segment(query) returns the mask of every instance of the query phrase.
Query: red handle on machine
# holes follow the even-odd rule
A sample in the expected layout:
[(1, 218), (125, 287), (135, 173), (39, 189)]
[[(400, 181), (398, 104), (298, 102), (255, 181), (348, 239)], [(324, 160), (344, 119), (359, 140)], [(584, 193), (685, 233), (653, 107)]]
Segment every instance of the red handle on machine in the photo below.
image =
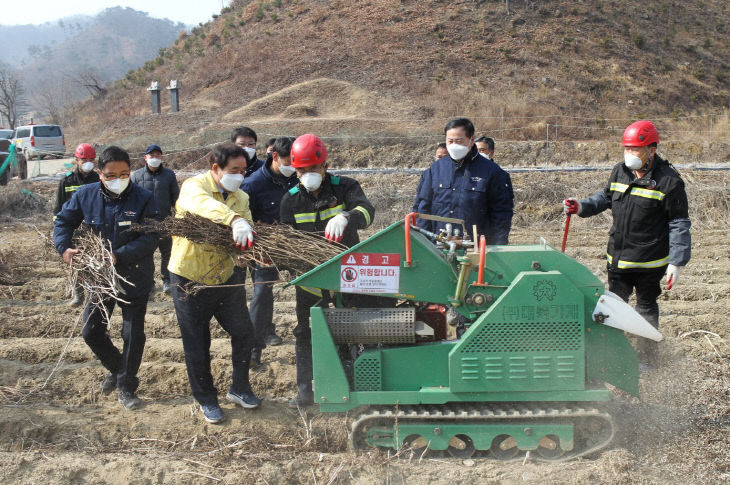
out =
[(571, 215), (569, 212), (567, 215), (566, 213), (566, 219), (564, 229), (563, 240), (562, 238), (561, 252), (565, 252), (566, 245), (569, 228), (570, 227)]
[(478, 279), (476, 285), (479, 286), (486, 286), (484, 282), (484, 271), (486, 260), (486, 239), (485, 235), (481, 235), (479, 241), (479, 258)]
[(412, 265), (411, 240), (410, 235), (411, 223), (415, 223), (415, 219), (418, 217), (418, 213), (414, 212), (406, 215), (404, 223), (405, 235), (405, 245), (406, 267), (411, 267)]

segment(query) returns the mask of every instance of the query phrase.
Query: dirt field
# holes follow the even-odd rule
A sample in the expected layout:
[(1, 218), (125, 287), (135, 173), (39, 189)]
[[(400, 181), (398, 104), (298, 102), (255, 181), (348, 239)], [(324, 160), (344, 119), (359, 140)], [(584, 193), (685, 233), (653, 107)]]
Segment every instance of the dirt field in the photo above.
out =
[[(661, 327), (666, 339), (661, 345), (661, 369), (641, 375), (641, 400), (617, 396), (613, 406), (619, 431), (611, 446), (597, 456), (565, 463), (502, 463), (480, 458), (463, 462), (447, 457), (401, 459), (376, 452), (356, 455), (347, 450), (348, 416), (320, 414), (314, 406), (301, 415), (285, 406), (295, 387), (294, 349), (291, 331), (295, 323), (293, 290), (276, 288), (275, 324), (285, 344), (265, 350), (262, 366), (251, 372), (253, 387), (265, 403), (253, 412), (222, 402), (227, 421), (220, 427), (205, 423), (189, 392), (178, 328), (171, 299), (160, 292), (152, 296), (146, 319), (147, 344), (140, 374), (143, 409), (126, 413), (113, 395), (101, 396), (98, 389), (105, 372), (79, 337), (78, 310), (65, 306), (65, 274), (57, 254), (44, 246), (33, 225), (48, 233), (51, 214), (40, 212), (36, 205), (23, 206), (22, 218), (5, 205), (0, 214), (0, 264), (10, 280), (0, 285), (0, 483), (319, 483), (536, 483), (637, 482), (660, 483), (727, 483), (730, 479), (730, 261), (728, 218), (728, 175), (685, 173), (693, 209), (693, 257), (675, 289), (661, 297)], [(539, 175), (513, 176), (518, 203), (511, 243), (534, 243), (540, 235), (557, 247), (562, 233), (559, 200), (569, 194), (584, 196), (598, 188), (606, 175)], [(412, 176), (397, 182), (378, 176), (363, 177), (363, 185), (378, 209), (376, 230), (401, 217), (409, 205), (416, 181)], [(608, 229), (608, 216), (574, 221), (566, 251), (605, 279), (602, 260)], [(222, 330), (213, 322), (212, 367), (218, 390), (225, 390), (231, 378), (230, 346)], [(54, 188), (51, 184), (24, 185), (40, 197), (50, 197)], [(118, 335), (120, 316), (112, 318), (112, 333)], [(61, 363), (55, 367), (67, 344)]]

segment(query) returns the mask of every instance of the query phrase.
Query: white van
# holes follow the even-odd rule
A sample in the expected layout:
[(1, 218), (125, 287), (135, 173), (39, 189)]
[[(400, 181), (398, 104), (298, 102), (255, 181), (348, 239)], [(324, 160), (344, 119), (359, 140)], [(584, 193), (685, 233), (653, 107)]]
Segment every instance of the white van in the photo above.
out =
[(16, 150), (24, 155), (27, 160), (31, 160), (39, 156), (50, 156), (62, 158), (66, 152), (65, 139), (60, 126), (56, 125), (51, 125), (40, 124), (16, 127), (13, 139), (16, 145)]

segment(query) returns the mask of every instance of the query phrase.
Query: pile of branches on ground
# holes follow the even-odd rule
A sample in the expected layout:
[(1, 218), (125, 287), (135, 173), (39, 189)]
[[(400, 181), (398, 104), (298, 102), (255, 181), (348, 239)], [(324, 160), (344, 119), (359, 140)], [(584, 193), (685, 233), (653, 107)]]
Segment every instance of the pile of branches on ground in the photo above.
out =
[(41, 196), (32, 192), (27, 189), (22, 189), (15, 185), (0, 187), (0, 215), (14, 218), (30, 216), (35, 214), (48, 212), (47, 205), (47, 201)]
[(131, 229), (143, 232), (156, 232), (185, 238), (195, 243), (214, 246), (224, 250), (236, 259), (239, 266), (272, 265), (279, 269), (288, 271), (293, 275), (302, 274), (340, 254), (346, 247), (340, 244), (328, 242), (320, 233), (303, 232), (283, 224), (271, 224), (257, 223), (254, 228), (256, 235), (253, 248), (242, 251), (233, 242), (231, 228), (194, 214), (187, 213), (181, 218), (169, 217), (160, 222), (142, 225), (134, 225)]
[(15, 269), (9, 264), (6, 253), (4, 251), (0, 251), (0, 285), (5, 286), (12, 286), (21, 285), (24, 283), (20, 279), (16, 273)]
[(114, 266), (114, 259), (111, 243), (101, 236), (86, 228), (77, 231), (74, 235), (74, 248), (81, 251), (73, 257), (70, 267), (68, 284), (71, 289), (78, 287), (83, 288), (87, 301), (103, 309), (102, 301), (110, 297), (121, 302), (126, 302), (121, 285), (122, 282), (133, 285), (118, 274)]

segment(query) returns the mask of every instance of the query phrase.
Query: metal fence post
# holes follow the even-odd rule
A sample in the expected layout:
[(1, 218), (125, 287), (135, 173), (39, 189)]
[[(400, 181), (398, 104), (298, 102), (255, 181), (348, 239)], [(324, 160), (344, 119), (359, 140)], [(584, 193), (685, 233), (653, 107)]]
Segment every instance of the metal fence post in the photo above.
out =
[(546, 132), (545, 153), (545, 166), (547, 167), (549, 163), (549, 128), (550, 124), (546, 122)]
[(709, 143), (712, 143), (712, 139), (713, 123), (713, 116), (711, 113), (709, 116)]

